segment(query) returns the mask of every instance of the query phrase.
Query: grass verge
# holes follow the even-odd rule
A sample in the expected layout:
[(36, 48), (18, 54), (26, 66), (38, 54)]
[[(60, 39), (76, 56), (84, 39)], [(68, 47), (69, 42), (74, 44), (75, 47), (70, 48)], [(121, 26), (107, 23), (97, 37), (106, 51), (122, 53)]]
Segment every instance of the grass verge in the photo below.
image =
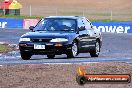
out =
[[(23, 15), (19, 16), (9, 15), (1, 15), (0, 18), (13, 18), (26, 19), (41, 19), (45, 17), (42, 16), (29, 16)], [(90, 19), (90, 21), (95, 22), (131, 22), (127, 20), (116, 20), (112, 19), (114, 20), (106, 19)], [(69, 15), (69, 14), (68, 13), (68, 15)], [(87, 16), (86, 15), (86, 17), (87, 17)]]
[(12, 50), (8, 45), (0, 45), (0, 53), (4, 53)]
[(26, 16), (22, 15), (21, 16), (17, 15), (13, 16), (15, 15), (1, 15), (0, 18), (13, 18), (26, 19), (40, 19), (44, 17), (40, 16), (28, 16), (24, 15)]

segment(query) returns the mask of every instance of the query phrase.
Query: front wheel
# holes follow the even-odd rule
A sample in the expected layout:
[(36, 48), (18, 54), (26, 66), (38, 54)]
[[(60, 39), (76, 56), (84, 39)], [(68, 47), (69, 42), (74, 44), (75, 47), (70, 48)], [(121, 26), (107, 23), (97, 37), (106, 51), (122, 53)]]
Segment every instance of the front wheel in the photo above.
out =
[(71, 49), (69, 50), (67, 54), (67, 58), (73, 58), (77, 56), (78, 54), (78, 46), (76, 42), (73, 42)]
[(22, 52), (21, 53), (21, 58), (24, 60), (29, 60), (30, 59), (32, 55), (30, 53)]
[(100, 52), (100, 45), (99, 41), (96, 41), (94, 49), (91, 51), (90, 52), (91, 57), (98, 57)]

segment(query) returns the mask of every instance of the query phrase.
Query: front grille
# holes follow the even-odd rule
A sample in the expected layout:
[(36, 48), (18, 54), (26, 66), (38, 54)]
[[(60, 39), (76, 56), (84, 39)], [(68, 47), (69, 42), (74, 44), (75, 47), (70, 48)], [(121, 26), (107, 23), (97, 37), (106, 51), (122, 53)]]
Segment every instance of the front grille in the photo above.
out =
[(32, 42), (50, 42), (51, 39), (31, 39)]

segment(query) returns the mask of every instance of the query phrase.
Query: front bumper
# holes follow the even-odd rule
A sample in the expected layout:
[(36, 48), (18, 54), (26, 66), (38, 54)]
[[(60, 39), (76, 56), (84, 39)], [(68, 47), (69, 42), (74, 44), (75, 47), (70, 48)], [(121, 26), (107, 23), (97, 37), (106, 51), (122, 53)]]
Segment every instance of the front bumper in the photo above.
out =
[(44, 55), (57, 54), (55, 55), (66, 54), (71, 48), (72, 44), (58, 44), (58, 47), (57, 45), (56, 47), (57, 44), (42, 44), (45, 45), (45, 49), (34, 49), (34, 44), (29, 44), (19, 43), (19, 46), (20, 52), (25, 52), (29, 53), (33, 55)]

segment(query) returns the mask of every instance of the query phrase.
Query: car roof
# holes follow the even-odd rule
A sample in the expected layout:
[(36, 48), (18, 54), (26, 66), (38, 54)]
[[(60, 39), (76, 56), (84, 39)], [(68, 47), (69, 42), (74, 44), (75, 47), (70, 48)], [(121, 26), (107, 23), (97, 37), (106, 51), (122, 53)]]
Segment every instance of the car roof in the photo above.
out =
[(74, 19), (83, 18), (80, 16), (51, 16), (47, 17), (44, 18), (65, 18), (70, 19)]

